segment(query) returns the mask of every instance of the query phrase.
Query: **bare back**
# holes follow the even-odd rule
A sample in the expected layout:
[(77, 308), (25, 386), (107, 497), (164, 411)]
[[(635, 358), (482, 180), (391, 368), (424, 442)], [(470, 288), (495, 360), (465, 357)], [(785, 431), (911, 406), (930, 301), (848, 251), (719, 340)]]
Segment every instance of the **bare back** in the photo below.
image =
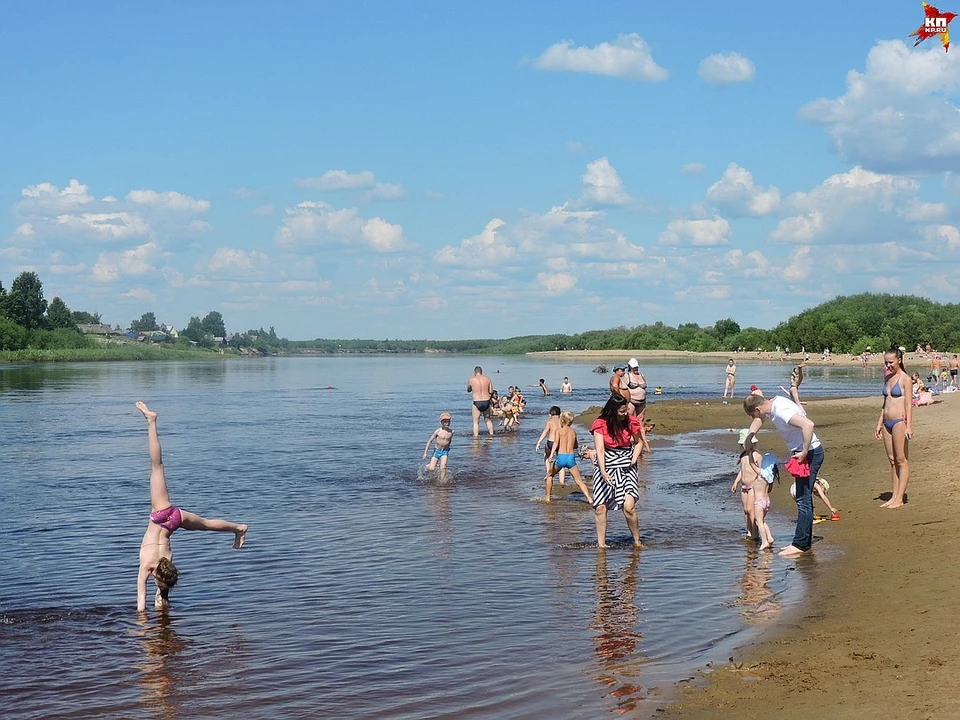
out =
[(468, 382), (468, 388), (472, 393), (473, 401), (490, 401), (493, 390), (492, 382), (489, 377), (483, 374), (475, 374)]
[(563, 426), (558, 430), (556, 439), (557, 451), (560, 454), (570, 454), (576, 452), (578, 445), (578, 441), (576, 432), (574, 428), (570, 426)]

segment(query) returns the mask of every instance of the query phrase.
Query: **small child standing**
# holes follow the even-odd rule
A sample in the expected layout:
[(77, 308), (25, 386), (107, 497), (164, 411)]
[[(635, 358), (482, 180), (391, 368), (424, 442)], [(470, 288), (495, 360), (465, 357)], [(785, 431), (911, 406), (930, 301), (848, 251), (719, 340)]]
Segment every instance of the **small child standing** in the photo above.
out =
[[(779, 481), (779, 471), (776, 456), (771, 453), (764, 453), (760, 463), (760, 477), (754, 484), (754, 502), (755, 510), (754, 514), (761, 541), (760, 550), (770, 548), (775, 544), (772, 533), (765, 519), (771, 505), (769, 494), (770, 489), (775, 481)], [(753, 439), (755, 445), (756, 439), (754, 434)]]
[(450, 428), (451, 416), (449, 412), (444, 412), (439, 416), (440, 427), (433, 432), (426, 444), (423, 456), (424, 461), (426, 459), (431, 443), (434, 443), (435, 448), (433, 456), (427, 468), (428, 470), (432, 471), (436, 468), (439, 460), (439, 476), (442, 481), (446, 478), (446, 472), (449, 450), (451, 443), (453, 431)]
[(577, 464), (579, 446), (576, 432), (572, 425), (575, 415), (570, 411), (565, 411), (560, 416), (560, 428), (557, 432), (553, 450), (550, 459), (552, 467), (546, 478), (546, 501), (550, 502), (552, 491), (552, 478), (565, 469), (569, 469), (574, 480), (589, 504), (593, 505), (593, 499), (579, 471)]
[(738, 472), (731, 488), (731, 493), (736, 493), (739, 485), (746, 529), (745, 536), (755, 540), (762, 539), (756, 522), (755, 485), (761, 483), (760, 472), (760, 463), (763, 457), (756, 450), (756, 437), (747, 429), (741, 429), (738, 444), (744, 447), (738, 458)]
[[(551, 481), (547, 488), (552, 487), (551, 473), (553, 469), (553, 465), (551, 461), (557, 434), (560, 429), (561, 424), (560, 422), (561, 410), (559, 406), (554, 405), (550, 408), (548, 418), (545, 423), (544, 428), (536, 444), (535, 450), (539, 452), (542, 444), (544, 448), (545, 480)], [(549, 500), (550, 494), (549, 488), (547, 494), (547, 500)], [(561, 474), (561, 485), (565, 477)]]

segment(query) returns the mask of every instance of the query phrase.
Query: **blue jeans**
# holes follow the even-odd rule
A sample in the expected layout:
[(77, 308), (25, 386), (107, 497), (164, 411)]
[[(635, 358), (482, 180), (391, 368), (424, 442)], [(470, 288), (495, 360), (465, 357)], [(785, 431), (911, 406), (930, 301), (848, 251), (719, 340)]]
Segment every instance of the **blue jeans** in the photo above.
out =
[(822, 445), (818, 448), (809, 450), (807, 457), (810, 467), (810, 477), (796, 477), (796, 501), (798, 508), (798, 515), (795, 533), (792, 543), (794, 547), (804, 551), (808, 550), (812, 544), (812, 535), (814, 515), (813, 506), (812, 488), (824, 460), (824, 451)]

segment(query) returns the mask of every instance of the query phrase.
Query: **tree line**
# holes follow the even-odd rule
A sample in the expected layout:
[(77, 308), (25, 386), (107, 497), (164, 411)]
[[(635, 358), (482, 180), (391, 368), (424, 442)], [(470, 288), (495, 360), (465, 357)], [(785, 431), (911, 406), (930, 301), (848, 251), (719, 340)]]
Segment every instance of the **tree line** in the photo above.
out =
[[(153, 311), (130, 321), (129, 330), (150, 335), (155, 341), (190, 346), (254, 349), (261, 354), (410, 353), (518, 354), (559, 350), (676, 350), (698, 352), (770, 351), (778, 348), (819, 353), (826, 347), (835, 353), (859, 354), (869, 346), (875, 351), (896, 345), (911, 349), (929, 344), (941, 351), (960, 352), (960, 305), (944, 304), (916, 296), (866, 293), (839, 297), (797, 314), (773, 328), (741, 327), (733, 318), (719, 320), (709, 327), (687, 322), (674, 327), (658, 322), (572, 334), (531, 335), (500, 339), (430, 340), (321, 339), (293, 341), (277, 336), (274, 326), (229, 334), (222, 314), (213, 310), (203, 317), (193, 315), (175, 340), (169, 327), (159, 324)], [(0, 281), (0, 350), (91, 348), (94, 342), (78, 330), (80, 324), (101, 324), (100, 312), (72, 311), (59, 296), (47, 303), (38, 274), (25, 271), (15, 278), (8, 293)]]

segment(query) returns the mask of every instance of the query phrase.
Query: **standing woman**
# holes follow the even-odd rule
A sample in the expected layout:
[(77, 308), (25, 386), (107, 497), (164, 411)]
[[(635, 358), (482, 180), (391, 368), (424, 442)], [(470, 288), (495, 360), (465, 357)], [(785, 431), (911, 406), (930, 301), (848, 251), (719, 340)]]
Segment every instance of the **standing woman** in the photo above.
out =
[(636, 548), (641, 547), (636, 503), (639, 498), (639, 480), (636, 466), (632, 458), (634, 444), (639, 440), (642, 423), (638, 418), (629, 414), (627, 400), (620, 395), (612, 395), (602, 409), (600, 415), (591, 427), (596, 450), (596, 464), (594, 474), (594, 501), (598, 548), (606, 548), (606, 530), (608, 510), (622, 510)]
[(725, 369), (726, 376), (724, 392), (722, 397), (727, 399), (729, 391), (729, 396), (732, 400), (734, 396), (735, 378), (737, 368), (734, 359), (730, 358)]
[(882, 392), (884, 399), (875, 434), (876, 438), (883, 440), (892, 475), (892, 494), (890, 499), (880, 506), (886, 508), (897, 508), (903, 506), (909, 477), (908, 442), (912, 435), (912, 408), (913, 384), (911, 376), (904, 370), (902, 350), (894, 346), (884, 353), (884, 386)]
[(640, 439), (644, 452), (650, 452), (650, 446), (646, 436), (645, 423), (645, 416), (647, 389), (645, 377), (641, 372), (637, 358), (631, 358), (628, 363), (628, 372), (626, 376), (626, 385), (630, 398), (630, 413), (638, 418), (641, 424)]

